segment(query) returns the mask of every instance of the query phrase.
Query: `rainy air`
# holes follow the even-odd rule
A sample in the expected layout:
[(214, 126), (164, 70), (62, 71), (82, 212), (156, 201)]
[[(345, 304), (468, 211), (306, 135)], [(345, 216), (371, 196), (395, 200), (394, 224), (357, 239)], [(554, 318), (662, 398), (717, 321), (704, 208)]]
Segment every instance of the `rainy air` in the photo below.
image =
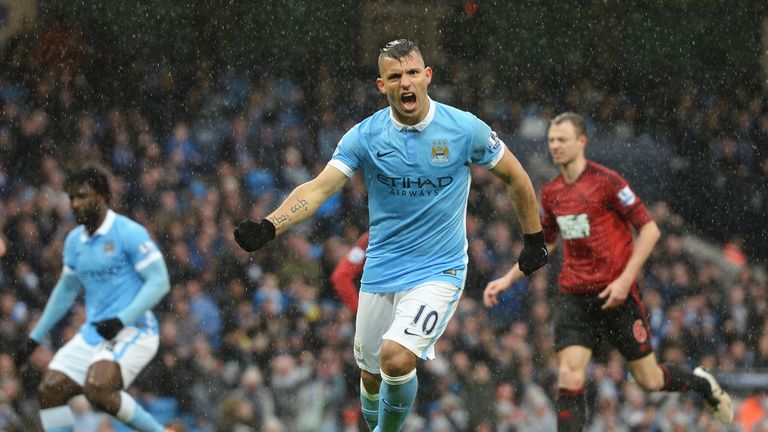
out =
[(755, 0), (602, 0), (583, 2), (520, 0), (324, 0), (180, 1), (0, 0), (0, 432), (768, 432), (768, 2)]

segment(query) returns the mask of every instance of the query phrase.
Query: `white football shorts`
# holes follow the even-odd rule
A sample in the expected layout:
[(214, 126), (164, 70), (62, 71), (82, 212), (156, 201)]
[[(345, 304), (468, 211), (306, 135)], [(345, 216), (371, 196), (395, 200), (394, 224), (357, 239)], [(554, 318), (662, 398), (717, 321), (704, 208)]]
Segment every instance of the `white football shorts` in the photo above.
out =
[(62, 372), (81, 386), (84, 386), (89, 367), (94, 363), (101, 360), (107, 360), (119, 363), (124, 387), (126, 389), (157, 353), (159, 346), (159, 336), (137, 328), (128, 326), (122, 329), (112, 341), (104, 341), (95, 346), (89, 345), (79, 333), (56, 352), (48, 367), (50, 369)]
[(435, 355), (434, 345), (445, 330), (447, 324), (457, 308), (463, 289), (447, 282), (438, 281), (422, 284), (408, 291), (381, 293), (360, 292), (354, 343), (354, 354), (356, 362), (361, 369), (374, 374), (380, 374), (380, 356), (381, 346), (384, 339), (391, 340), (403, 346), (423, 360), (433, 359)]

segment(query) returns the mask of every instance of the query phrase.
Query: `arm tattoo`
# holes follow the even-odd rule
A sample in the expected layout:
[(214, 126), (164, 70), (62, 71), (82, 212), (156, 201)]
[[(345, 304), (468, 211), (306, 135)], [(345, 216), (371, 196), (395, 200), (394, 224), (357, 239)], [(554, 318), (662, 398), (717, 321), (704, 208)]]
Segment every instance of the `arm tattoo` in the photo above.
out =
[(280, 224), (287, 222), (290, 218), (287, 214), (283, 214), (281, 215), (277, 215), (270, 218), (270, 220), (273, 224), (273, 225), (277, 226)]
[(305, 199), (296, 198), (296, 203), (291, 206), (291, 213), (296, 213), (300, 211), (300, 210), (304, 210), (306, 212), (308, 209), (308, 203)]
[(295, 203), (291, 205), (290, 209), (290, 213), (284, 213), (270, 217), (269, 220), (276, 226), (287, 223), (292, 219), (292, 215), (296, 214), (300, 212), (305, 212), (309, 211), (308, 202), (304, 199), (296, 198)]

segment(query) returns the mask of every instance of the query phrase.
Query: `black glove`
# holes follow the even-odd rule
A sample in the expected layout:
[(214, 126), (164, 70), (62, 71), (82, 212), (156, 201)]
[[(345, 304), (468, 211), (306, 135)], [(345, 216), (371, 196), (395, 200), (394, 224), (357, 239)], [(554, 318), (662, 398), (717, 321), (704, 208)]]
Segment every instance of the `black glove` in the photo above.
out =
[(94, 324), (99, 335), (108, 341), (113, 339), (125, 326), (119, 318), (114, 317), (93, 323)]
[(252, 252), (262, 247), (268, 242), (275, 238), (276, 230), (273, 223), (266, 219), (260, 221), (246, 220), (240, 222), (234, 230), (234, 237), (239, 246), (247, 252)]
[(527, 276), (529, 275), (546, 264), (548, 260), (548, 250), (545, 243), (543, 232), (541, 231), (536, 233), (523, 235), (523, 248), (518, 259), (519, 269)]
[(26, 364), (28, 360), (32, 353), (36, 350), (40, 343), (28, 337), (24, 342), (23, 341), (12, 354), (13, 359), (15, 363), (17, 369)]

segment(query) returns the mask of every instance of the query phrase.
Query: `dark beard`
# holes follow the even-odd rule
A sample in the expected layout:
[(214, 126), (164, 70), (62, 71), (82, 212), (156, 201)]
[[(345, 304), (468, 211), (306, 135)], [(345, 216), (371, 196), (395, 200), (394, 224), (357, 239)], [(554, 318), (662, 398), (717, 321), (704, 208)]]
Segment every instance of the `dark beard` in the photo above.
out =
[(80, 217), (76, 217), (77, 223), (84, 225), (87, 230), (91, 235), (96, 230), (101, 222), (100, 217), (100, 208), (97, 206), (92, 206), (81, 213)]

